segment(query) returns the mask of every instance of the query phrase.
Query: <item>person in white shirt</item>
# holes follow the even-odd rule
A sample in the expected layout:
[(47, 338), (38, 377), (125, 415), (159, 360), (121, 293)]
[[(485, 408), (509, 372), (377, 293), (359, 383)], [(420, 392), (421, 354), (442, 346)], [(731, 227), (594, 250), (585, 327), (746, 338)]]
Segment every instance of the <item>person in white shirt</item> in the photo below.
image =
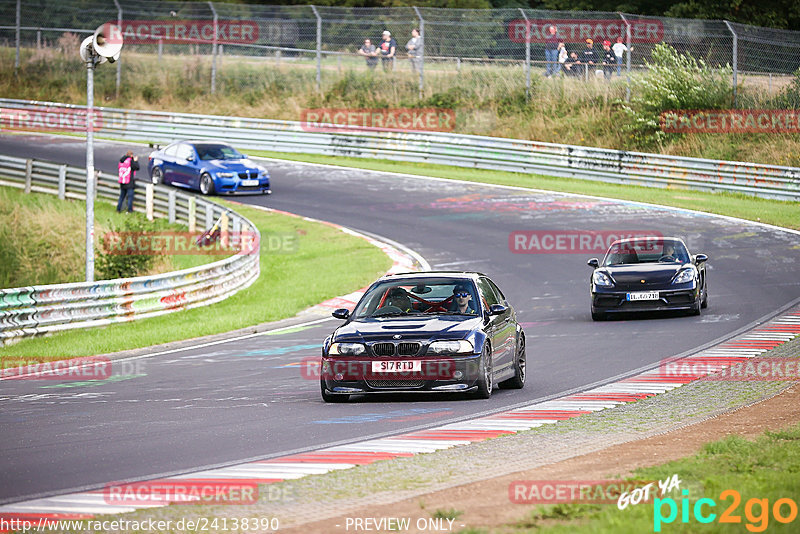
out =
[(563, 42), (558, 42), (558, 60), (557, 71), (555, 74), (561, 73), (568, 56), (567, 51)]
[(623, 43), (623, 39), (620, 37), (618, 37), (615, 44), (611, 47), (616, 57), (617, 73), (618, 77), (621, 76), (621, 72), (623, 60), (623, 56), (624, 52), (628, 50), (627, 46)]

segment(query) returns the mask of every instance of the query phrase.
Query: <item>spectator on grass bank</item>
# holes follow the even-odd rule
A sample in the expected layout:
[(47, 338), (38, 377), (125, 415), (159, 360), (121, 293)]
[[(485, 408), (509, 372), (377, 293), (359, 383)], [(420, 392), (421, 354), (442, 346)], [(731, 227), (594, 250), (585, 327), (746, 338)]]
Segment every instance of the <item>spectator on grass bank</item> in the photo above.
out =
[(619, 36), (612, 48), (614, 52), (616, 60), (617, 70), (617, 76), (621, 76), (621, 72), (623, 60), (623, 56), (624, 52), (628, 51), (627, 45), (623, 44), (623, 39)]
[(118, 182), (120, 186), (120, 192), (116, 211), (121, 213), (124, 202), (127, 196), (127, 212), (132, 212), (133, 208), (133, 202), (135, 183), (135, 172), (139, 170), (138, 156), (134, 156), (133, 151), (129, 150), (120, 159), (118, 166)]
[(405, 46), (413, 69), (415, 72), (419, 73), (422, 59), (423, 47), (423, 43), (418, 29), (414, 28), (411, 33), (412, 37)]
[(581, 63), (576, 52), (571, 52), (569, 57), (564, 63), (564, 71), (567, 76), (578, 77), (582, 74)]
[(568, 58), (569, 57), (567, 51), (563, 42), (558, 42), (558, 62), (556, 75), (557, 74), (561, 73)]
[(374, 70), (377, 65), (378, 61), (378, 56), (377, 48), (372, 44), (370, 39), (365, 39), (364, 43), (358, 51), (358, 54), (364, 56), (366, 59), (366, 64), (370, 70)]
[(556, 26), (550, 25), (548, 28), (548, 34), (545, 39), (545, 43), (546, 77), (549, 78), (554, 74), (556, 74), (559, 66), (558, 61), (558, 39)]
[(603, 51), (602, 56), (603, 72), (606, 79), (610, 79), (613, 75), (614, 67), (617, 61), (614, 53), (611, 48), (611, 42), (606, 39), (603, 43)]
[(587, 76), (589, 72), (596, 63), (598, 63), (598, 58), (596, 53), (593, 47), (593, 39), (586, 39), (586, 44), (587, 46), (583, 53), (581, 58), (581, 62), (584, 66), (584, 71)]
[(396, 40), (391, 37), (391, 33), (387, 30), (382, 33), (382, 40), (379, 46), (381, 56), (382, 64), (384, 71), (393, 71), (394, 61), (397, 45)]

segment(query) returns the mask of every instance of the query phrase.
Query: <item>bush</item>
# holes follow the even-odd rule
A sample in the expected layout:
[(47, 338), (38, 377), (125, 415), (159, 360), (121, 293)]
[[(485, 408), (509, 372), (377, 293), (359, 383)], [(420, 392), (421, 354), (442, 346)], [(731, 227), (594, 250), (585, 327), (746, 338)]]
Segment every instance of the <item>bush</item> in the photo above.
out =
[(730, 107), (732, 97), (731, 68), (712, 69), (702, 59), (698, 60), (689, 55), (677, 53), (669, 44), (657, 44), (652, 53), (652, 62), (646, 62), (648, 71), (642, 78), (633, 78), (633, 97), (630, 104), (621, 107), (629, 122), (623, 129), (636, 147), (660, 144), (668, 140), (678, 138), (682, 134), (667, 134), (660, 129), (660, 119), (662, 112), (673, 110), (690, 110), (723, 109)]
[(768, 106), (777, 109), (800, 109), (800, 68), (794, 74), (791, 83), (782, 89), (780, 93), (772, 100)]
[[(96, 252), (96, 270), (100, 278), (105, 280), (110, 279), (134, 277), (146, 274), (153, 266), (158, 256), (152, 253), (146, 254), (125, 254), (113, 253), (111, 239), (106, 235), (100, 235), (100, 246)], [(126, 218), (122, 225), (118, 226), (109, 221), (110, 233), (128, 235), (156, 231), (161, 225), (133, 215)]]

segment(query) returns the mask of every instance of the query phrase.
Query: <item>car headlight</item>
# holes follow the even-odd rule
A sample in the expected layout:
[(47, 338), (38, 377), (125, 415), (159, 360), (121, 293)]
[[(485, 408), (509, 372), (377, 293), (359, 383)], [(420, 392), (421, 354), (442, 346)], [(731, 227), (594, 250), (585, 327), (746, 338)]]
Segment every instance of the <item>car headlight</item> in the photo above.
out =
[(696, 275), (696, 270), (693, 268), (686, 268), (688, 269), (681, 270), (675, 277), (672, 283), (675, 284), (681, 284), (690, 282), (694, 280)]
[(435, 341), (430, 344), (427, 351), (427, 354), (432, 354), (436, 355), (441, 354), (456, 354), (471, 353), (475, 350), (473, 346), (469, 341), (463, 340), (450, 340), (446, 341), (442, 340), (443, 341)]
[(234, 173), (230, 172), (217, 172), (216, 175), (217, 177), (224, 178), (232, 178), (234, 177)]
[(330, 355), (337, 355), (356, 356), (365, 354), (366, 348), (364, 344), (360, 343), (332, 343), (328, 351)]
[(592, 278), (595, 285), (603, 287), (612, 287), (613, 283), (610, 277), (605, 273), (601, 271), (595, 270)]

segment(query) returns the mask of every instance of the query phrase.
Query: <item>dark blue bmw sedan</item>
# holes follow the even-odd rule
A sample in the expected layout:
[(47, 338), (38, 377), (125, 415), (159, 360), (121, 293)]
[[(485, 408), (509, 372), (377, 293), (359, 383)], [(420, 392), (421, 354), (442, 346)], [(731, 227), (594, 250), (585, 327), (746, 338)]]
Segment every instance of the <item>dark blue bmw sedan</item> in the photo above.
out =
[(178, 141), (149, 154), (148, 168), (153, 184), (163, 183), (200, 191), (203, 195), (242, 193), (256, 193), (271, 194), (269, 173), (267, 169), (255, 163), (226, 143), (207, 141)]

